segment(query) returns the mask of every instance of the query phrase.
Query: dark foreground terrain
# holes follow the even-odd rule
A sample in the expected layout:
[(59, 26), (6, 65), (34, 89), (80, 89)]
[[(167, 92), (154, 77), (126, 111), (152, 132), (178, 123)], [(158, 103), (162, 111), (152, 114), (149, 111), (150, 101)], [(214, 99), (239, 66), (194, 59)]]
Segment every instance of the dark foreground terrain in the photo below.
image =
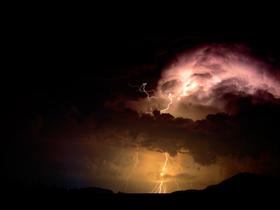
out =
[(279, 207), (280, 200), (279, 193), (279, 182), (277, 177), (269, 177), (246, 173), (241, 173), (226, 180), (216, 185), (210, 186), (203, 190), (192, 190), (180, 191), (167, 194), (137, 194), (115, 193), (109, 190), (97, 188), (89, 188), (66, 190), (68, 189), (50, 188), (38, 188), (26, 190), (15, 189), (7, 191), (2, 197), (7, 204), (11, 207), (15, 205), (31, 207), (38, 209), (45, 208), (72, 208), (79, 209), (85, 207), (89, 209), (172, 209), (207, 208), (232, 209), (230, 208), (241, 209), (247, 208), (252, 209), (260, 207), (267, 209), (274, 209)]

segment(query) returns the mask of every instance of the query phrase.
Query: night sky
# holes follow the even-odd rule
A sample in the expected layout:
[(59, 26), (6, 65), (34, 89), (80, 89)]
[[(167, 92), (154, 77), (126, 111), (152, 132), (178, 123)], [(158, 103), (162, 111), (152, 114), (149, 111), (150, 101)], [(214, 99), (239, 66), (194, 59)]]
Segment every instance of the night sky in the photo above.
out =
[(124, 192), (168, 192), (187, 189), (201, 189), (211, 184), (217, 183), (239, 172), (249, 172), (279, 176), (280, 63), (280, 41), (273, 28), (259, 28), (249, 29), (250, 21), (241, 28), (232, 24), (229, 30), (217, 25), (212, 28), (208, 25), (191, 24), (189, 19), (185, 24), (168, 22), (158, 18), (147, 26), (144, 22), (124, 23), (120, 20), (99, 23), (98, 21), (80, 21), (64, 18), (55, 19), (30, 17), (26, 19), (17, 19), (8, 32), (5, 73), (3, 77), (4, 93), (6, 134), (2, 137), (3, 145), (4, 165), (3, 176), (7, 185), (28, 187), (41, 186), (80, 187), (94, 186)]

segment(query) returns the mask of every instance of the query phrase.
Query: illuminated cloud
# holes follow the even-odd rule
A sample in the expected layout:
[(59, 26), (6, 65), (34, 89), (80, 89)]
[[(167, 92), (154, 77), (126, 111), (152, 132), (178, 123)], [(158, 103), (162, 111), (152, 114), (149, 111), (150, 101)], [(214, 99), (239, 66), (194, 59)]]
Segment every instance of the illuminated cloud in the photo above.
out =
[(162, 111), (162, 113), (169, 113), (176, 117), (181, 117), (195, 119), (200, 119), (205, 118), (208, 114), (212, 114), (220, 112), (224, 112), (231, 113), (227, 108), (230, 101), (228, 96), (252, 96), (256, 95), (260, 96), (259, 92), (267, 93), (276, 98), (280, 98), (280, 85), (279, 78), (276, 78), (270, 71), (269, 67), (252, 56), (247, 48), (241, 46), (213, 45), (206, 45), (208, 46), (199, 47), (186, 53), (179, 55), (163, 72), (155, 90), (151, 93), (149, 97), (135, 101), (128, 101), (127, 106), (141, 113), (147, 113), (157, 109)]

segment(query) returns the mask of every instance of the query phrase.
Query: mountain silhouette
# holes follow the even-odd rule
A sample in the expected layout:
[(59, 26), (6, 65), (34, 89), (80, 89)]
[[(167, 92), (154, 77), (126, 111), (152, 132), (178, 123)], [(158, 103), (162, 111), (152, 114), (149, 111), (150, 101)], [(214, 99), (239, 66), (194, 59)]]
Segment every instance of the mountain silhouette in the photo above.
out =
[(178, 191), (171, 193), (164, 194), (138, 193), (114, 193), (110, 190), (94, 187), (76, 189), (56, 188), (38, 188), (23, 192), (13, 188), (9, 204), (18, 203), (13, 201), (22, 200), (25, 204), (27, 201), (28, 207), (35, 205), (36, 210), (38, 206), (46, 205), (53, 209), (53, 206), (65, 208), (76, 206), (78, 208), (85, 205), (91, 209), (139, 209), (172, 209), (207, 208), (211, 207), (225, 209), (229, 207), (242, 208), (248, 207), (250, 209), (261, 206), (269, 209), (278, 202), (279, 186), (279, 179), (275, 177), (246, 173), (241, 173), (227, 179), (216, 185), (209, 186), (202, 190), (192, 190)]
[(238, 174), (233, 176), (225, 180), (218, 184), (209, 186), (202, 190), (190, 190), (173, 192), (176, 194), (177, 193), (196, 193), (200, 192), (205, 193), (230, 193), (249, 194), (247, 193), (256, 194), (260, 194), (273, 193), (274, 191), (279, 189), (279, 179), (275, 177), (271, 176), (260, 175), (251, 173), (240, 173)]
[(276, 177), (271, 177), (262, 175), (258, 175), (249, 173), (240, 173), (221, 182), (220, 184), (209, 186), (204, 191), (211, 192), (213, 191), (227, 193), (225, 192), (238, 193), (258, 193), (267, 192), (275, 189), (279, 187), (279, 184), (278, 179), (274, 178)]

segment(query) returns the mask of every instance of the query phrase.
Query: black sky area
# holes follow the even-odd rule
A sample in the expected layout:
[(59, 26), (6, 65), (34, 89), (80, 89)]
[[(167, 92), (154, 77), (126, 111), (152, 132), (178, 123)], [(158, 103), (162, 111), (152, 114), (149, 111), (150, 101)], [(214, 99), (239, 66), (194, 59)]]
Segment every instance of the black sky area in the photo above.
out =
[[(163, 67), (177, 54), (193, 47), (207, 43), (231, 43), (244, 44), (250, 47), (256, 55), (275, 66), (279, 66), (279, 50), (280, 42), (275, 28), (264, 26), (254, 27), (254, 20), (248, 22), (225, 25), (209, 21), (203, 24), (189, 20), (183, 25), (184, 21), (176, 22), (171, 21), (164, 24), (165, 19), (152, 22), (146, 21), (131, 22), (113, 21), (104, 22), (76, 20), (72, 19), (50, 19), (46, 18), (37, 20), (34, 16), (26, 20), (17, 20), (8, 33), (7, 47), (8, 63), (4, 81), (6, 85), (8, 95), (18, 108), (23, 107), (26, 102), (31, 109), (42, 109), (46, 111), (50, 108), (54, 109), (60, 106), (70, 106), (74, 104), (80, 107), (86, 111), (90, 111), (102, 103), (104, 99), (109, 98), (117, 92), (127, 92), (132, 95), (136, 93), (128, 87), (127, 81), (137, 85), (148, 80), (151, 86), (155, 85)], [(22, 99), (25, 103), (19, 103)]]
[[(58, 121), (65, 116), (73, 114), (76, 119), (81, 122), (92, 114), (101, 116), (106, 101), (121, 95), (131, 98), (144, 97), (132, 88), (128, 84), (140, 85), (147, 80), (150, 88), (155, 88), (163, 68), (179, 53), (202, 44), (215, 43), (232, 43), (243, 44), (251, 48), (254, 55), (269, 63), (276, 68), (280, 68), (280, 41), (277, 31), (277, 26), (268, 19), (261, 22), (253, 17), (248, 21), (227, 22), (227, 23), (218, 22), (219, 18), (215, 20), (199, 20), (194, 17), (184, 19), (180, 17), (171, 20), (167, 17), (163, 18), (159, 16), (152, 20), (147, 17), (128, 20), (129, 16), (123, 19), (119, 19), (112, 17), (107, 19), (97, 16), (93, 20), (87, 19), (69, 18), (65, 16), (54, 17), (31, 15), (27, 15), (29, 18), (17, 17), (9, 23), (6, 32), (4, 57), (6, 63), (2, 75), (2, 84), (4, 92), (3, 101), (6, 106), (4, 112), (7, 137), (2, 148), (4, 156), (4, 177), (14, 183), (15, 177), (20, 177), (21, 182), (25, 182), (25, 176), (40, 174), (42, 169), (38, 165), (48, 166), (39, 159), (34, 158), (42, 155), (41, 143), (30, 143), (30, 135), (34, 120), (38, 115), (42, 116), (51, 124), (57, 125)], [(21, 156), (24, 160), (24, 164), (18, 163)], [(23, 176), (19, 175), (20, 170)]]

